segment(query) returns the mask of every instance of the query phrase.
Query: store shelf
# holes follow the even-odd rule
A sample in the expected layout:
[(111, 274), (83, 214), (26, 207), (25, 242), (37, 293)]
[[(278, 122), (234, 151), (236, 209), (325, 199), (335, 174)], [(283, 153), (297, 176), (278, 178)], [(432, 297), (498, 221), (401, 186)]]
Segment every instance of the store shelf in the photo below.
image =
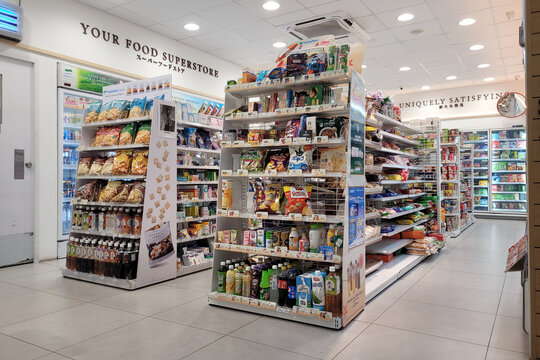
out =
[(129, 118), (123, 119), (104, 121), (100, 122), (86, 123), (82, 124), (83, 129), (84, 128), (97, 128), (109, 126), (119, 125), (137, 122), (146, 121), (150, 121), (152, 117), (145, 116), (143, 117)]
[(204, 129), (214, 131), (222, 131), (223, 129), (222, 127), (214, 125), (208, 124), (197, 123), (184, 121), (181, 121), (177, 122), (178, 127), (182, 127), (183, 128), (188, 127), (192, 127)]
[(397, 240), (391, 239), (382, 239), (382, 240), (370, 246), (366, 247), (366, 254), (380, 254), (387, 255), (391, 254), (408, 245), (414, 241), (413, 239), (401, 239)]
[(463, 143), (466, 144), (487, 144), (488, 140), (489, 139), (484, 139), (486, 140), (464, 140)]
[(71, 229), (70, 232), (76, 234), (88, 235), (95, 236), (102, 236), (114, 238), (127, 239), (140, 239), (140, 235), (122, 234), (113, 234), (99, 231), (83, 230)]
[(325, 254), (309, 252), (291, 251), (281, 247), (275, 248), (268, 248), (247, 246), (231, 244), (215, 243), (214, 248), (216, 249), (233, 252), (265, 256), (269, 256), (292, 259), (303, 260), (308, 260), (317, 262), (341, 264), (341, 256), (334, 255), (333, 259), (324, 259)]
[(490, 159), (486, 158), (478, 157), (474, 157), (473, 160), (477, 161), (476, 160), (480, 161), (483, 160), (487, 161)]
[(124, 145), (104, 146), (98, 147), (84, 146), (80, 146), (78, 149), (79, 152), (98, 152), (115, 151), (120, 150), (141, 149), (145, 149), (149, 148), (149, 145), (143, 144), (127, 144), (129, 145)]
[(73, 129), (81, 129), (82, 127), (82, 123), (68, 123), (64, 122), (63, 125), (64, 128)]
[(422, 134), (422, 130), (412, 126), (407, 125), (400, 121), (391, 118), (385, 115), (378, 113), (371, 113), (374, 118), (382, 123), (382, 127), (386, 128), (390, 127), (397, 128), (402, 132), (409, 135)]
[(107, 202), (99, 202), (82, 200), (77, 198), (73, 198), (72, 204), (75, 205), (93, 206), (102, 207), (119, 207), (128, 208), (126, 207), (133, 208), (141, 208), (145, 205), (143, 204), (119, 203)]
[(457, 142), (447, 143), (441, 142), (440, 145), (442, 147), (457, 147), (459, 144)]
[(457, 180), (441, 180), (441, 183), (459, 183), (459, 181)]
[(487, 167), (473, 167), (472, 170), (489, 170), (489, 168)]
[(409, 210), (386, 216), (383, 216), (382, 219), (392, 219), (396, 218), (413, 213), (417, 212), (418, 211), (424, 210), (428, 208), (430, 208), (426, 206), (421, 206), (423, 207), (420, 207)]
[(526, 185), (526, 182), (492, 182), (492, 185)]
[(495, 142), (505, 142), (522, 141), (526, 141), (526, 138), (506, 138), (502, 139), (493, 139), (490, 141)]
[(177, 165), (177, 169), (188, 169), (207, 170), (219, 170), (219, 166), (215, 166), (207, 165), (206, 166), (202, 165)]
[(379, 184), (384, 185), (390, 185), (409, 184), (417, 184), (429, 182), (431, 181), (423, 180), (413, 180), (401, 181), (387, 180), (383, 180), (379, 182)]
[(365, 195), (379, 194), (382, 193), (383, 189), (382, 187), (378, 188), (371, 188), (365, 187)]
[(383, 148), (385, 147), (381, 147), (379, 148), (371, 150), (373, 151), (388, 154), (404, 156), (405, 157), (412, 159), (418, 158), (419, 156), (415, 154), (402, 151), (395, 150), (391, 149)]
[(129, 179), (138, 180), (142, 180), (146, 178), (146, 175), (83, 175), (74, 177), (78, 180), (131, 180)]
[(177, 270), (176, 276), (178, 277), (186, 275), (200, 271), (212, 268), (213, 263), (212, 259), (211, 259), (199, 264), (187, 266), (182, 266), (178, 269)]
[(73, 165), (62, 165), (63, 170), (77, 170), (78, 166), (75, 164)]
[[(420, 145), (418, 141), (409, 139), (402, 136), (390, 133), (385, 131), (381, 131), (380, 133), (382, 134), (384, 141), (388, 142), (392, 142), (407, 145), (416, 146)], [(388, 139), (389, 141), (385, 140)]]
[(192, 218), (194, 217), (189, 218), (187, 217), (184, 219), (177, 219), (177, 223), (184, 223), (193, 222), (206, 221), (215, 220), (217, 217), (214, 215), (211, 216), (201, 217)]
[(179, 181), (178, 180), (177, 185), (186, 185), (184, 186), (191, 185), (216, 185), (220, 182), (216, 181)]
[(197, 203), (204, 203), (213, 202), (217, 202), (217, 198), (211, 198), (209, 199), (189, 199), (179, 200), (178, 199), (177, 204), (181, 205)]
[(205, 153), (212, 154), (220, 154), (221, 152), (221, 150), (210, 149), (196, 148), (192, 147), (178, 146), (177, 149), (178, 151), (189, 152)]
[(525, 213), (528, 211), (525, 209), (502, 209), (492, 208), (492, 211), (495, 212), (500, 212), (517, 213)]
[(382, 240), (383, 239), (382, 234), (378, 234), (369, 238), (365, 240), (365, 246), (368, 246), (376, 243)]
[[(327, 216), (323, 215), (301, 216), (300, 214), (293, 214), (289, 215), (269, 215), (262, 217), (258, 217), (261, 219), (284, 221), (302, 222), (315, 223), (323, 223), (338, 224), (343, 222), (343, 216)], [(257, 218), (257, 213), (241, 213), (237, 212), (232, 215), (231, 210), (225, 214), (220, 214), (218, 209), (217, 217), (234, 218), (241, 218), (246, 219), (253, 218)], [(294, 215), (300, 215), (297, 219)], [(324, 217), (324, 219), (320, 217)]]
[[(311, 308), (299, 308), (295, 307), (292, 309), (284, 307), (280, 307), (275, 303), (264, 301), (257, 299), (251, 299), (229, 294), (212, 292), (214, 293), (209, 294), (208, 301), (210, 305), (220, 306), (242, 311), (294, 321), (327, 328), (338, 329), (342, 328), (342, 321), (340, 317), (332, 317), (330, 312), (322, 312), (317, 309)], [(300, 313), (295, 313), (293, 309), (297, 309)]]
[(366, 198), (366, 200), (369, 200), (381, 202), (385, 202), (398, 200), (405, 199), (411, 199), (419, 197), (424, 195), (426, 193), (422, 192), (420, 193), (410, 194), (406, 194), (394, 196), (385, 197), (377, 198)]
[(477, 185), (473, 185), (474, 188), (489, 188), (489, 186), (483, 186)]
[(220, 174), (222, 178), (247, 178), (251, 177), (266, 178), (291, 178), (295, 177), (308, 178), (340, 178), (345, 177), (345, 174), (340, 172), (328, 172), (315, 169), (314, 172), (308, 173), (298, 173), (300, 174), (286, 172), (272, 173), (247, 173), (246, 175), (242, 174), (227, 174), (223, 172), (227, 170), (222, 170), (221, 174)]
[(376, 173), (381, 173), (383, 168), (382, 167), (381, 165), (365, 165), (364, 167), (365, 173), (373, 173), (378, 174)]
[(492, 161), (495, 162), (524, 162), (527, 160), (525, 159), (502, 159), (492, 158)]
[(365, 275), (367, 276), (372, 273), (379, 269), (385, 263), (382, 261), (375, 261), (368, 259), (366, 260), (365, 271)]
[(185, 238), (181, 239), (177, 239), (177, 243), (186, 243), (194, 241), (203, 240), (208, 239), (215, 238), (216, 234), (217, 233), (211, 233), (213, 234), (201, 235), (201, 236)]
[(383, 164), (381, 165), (383, 169), (399, 169), (418, 170), (425, 170), (426, 168), (426, 166), (412, 166), (393, 164)]
[(525, 194), (528, 192), (518, 191), (492, 191), (492, 194), (508, 194), (506, 193), (513, 194)]
[(92, 274), (74, 271), (63, 268), (62, 271), (62, 275), (65, 277), (81, 280), (98, 284), (103, 285), (130, 290), (136, 289), (136, 280), (116, 279), (118, 278), (100, 276)]
[(73, 197), (66, 197), (68, 198), (64, 198), (63, 197), (62, 202), (66, 203), (67, 202), (71, 203), (73, 199)]
[(292, 89), (305, 89), (316, 84), (325, 85), (334, 85), (348, 83), (350, 79), (343, 71), (331, 71), (318, 74), (314, 74), (312, 77), (305, 79), (300, 78), (296, 79), (292, 82), (285, 82), (285, 80), (273, 80), (272, 83), (268, 82), (254, 82), (246, 84), (228, 85), (225, 88), (225, 92), (233, 95), (239, 97), (258, 95), (276, 92), (276, 91)]
[(507, 200), (495, 199), (490, 200), (493, 202), (501, 202), (518, 203), (525, 203), (528, 201), (526, 200)]
[(235, 113), (224, 119), (224, 123), (230, 122), (233, 126), (237, 124), (260, 123), (274, 122), (286, 120), (292, 118), (296, 118), (301, 115), (305, 114), (309, 116), (333, 117), (344, 116), (349, 116), (350, 111), (348, 107), (341, 105), (319, 105), (315, 106), (297, 107), (294, 108), (280, 109), (274, 112), (262, 113), (255, 112), (247, 113)]
[(80, 144), (80, 140), (66, 140), (64, 139), (63, 141), (63, 145), (66, 146), (79, 146)]
[(330, 139), (326, 138), (319, 141), (315, 140), (302, 140), (301, 142), (297, 142), (291, 141), (294, 139), (286, 138), (277, 140), (272, 143), (265, 142), (266, 138), (263, 142), (256, 145), (252, 145), (245, 142), (235, 142), (229, 146), (229, 142), (222, 143), (222, 149), (233, 149), (256, 148), (278, 148), (287, 147), (295, 145), (310, 145), (320, 147), (331, 147), (343, 145), (346, 145), (346, 141), (343, 139)]
[(373, 212), (369, 212), (365, 214), (365, 220), (371, 220), (381, 218), (381, 214), (377, 211)]
[(415, 223), (407, 225), (396, 225), (396, 229), (393, 231), (389, 233), (382, 233), (383, 237), (390, 237), (394, 235), (410, 229), (418, 225), (420, 225), (428, 221), (428, 219), (424, 219)]
[(522, 173), (526, 173), (526, 171), (524, 170), (492, 170), (492, 173)]
[(502, 148), (498, 147), (500, 148), (492, 148), (493, 151), (503, 151), (507, 150), (516, 151), (526, 151), (526, 148)]
[(370, 149), (377, 150), (382, 148), (380, 147), (382, 147), (380, 142), (377, 142), (365, 139), (364, 142), (366, 150), (367, 151)]

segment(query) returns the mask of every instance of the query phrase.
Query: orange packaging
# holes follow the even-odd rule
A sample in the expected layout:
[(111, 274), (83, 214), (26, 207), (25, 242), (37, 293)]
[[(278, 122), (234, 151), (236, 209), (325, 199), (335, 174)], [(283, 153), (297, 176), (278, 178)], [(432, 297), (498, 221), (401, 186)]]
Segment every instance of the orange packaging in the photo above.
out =
[(419, 230), (412, 230), (410, 231), (406, 231), (402, 232), (402, 238), (407, 239), (423, 239), (425, 236), (423, 231)]
[(366, 256), (368, 260), (369, 259), (376, 261), (390, 262), (393, 258), (393, 254), (386, 255), (378, 254), (367, 254)]

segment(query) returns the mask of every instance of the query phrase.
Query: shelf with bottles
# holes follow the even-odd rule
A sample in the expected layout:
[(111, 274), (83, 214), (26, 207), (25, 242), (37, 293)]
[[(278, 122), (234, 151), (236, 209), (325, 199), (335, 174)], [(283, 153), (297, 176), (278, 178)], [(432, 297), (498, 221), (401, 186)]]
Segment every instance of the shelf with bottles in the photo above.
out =
[(204, 270), (211, 269), (213, 264), (213, 259), (211, 258), (197, 264), (189, 265), (184, 265), (178, 266), (176, 276), (179, 277), (183, 276)]
[(203, 235), (199, 235), (193, 236), (189, 235), (189, 230), (187, 233), (183, 231), (178, 231), (177, 239), (177, 243), (187, 243), (202, 240), (206, 240), (213, 239), (215, 238), (217, 233), (215, 231), (211, 233), (208, 233)]

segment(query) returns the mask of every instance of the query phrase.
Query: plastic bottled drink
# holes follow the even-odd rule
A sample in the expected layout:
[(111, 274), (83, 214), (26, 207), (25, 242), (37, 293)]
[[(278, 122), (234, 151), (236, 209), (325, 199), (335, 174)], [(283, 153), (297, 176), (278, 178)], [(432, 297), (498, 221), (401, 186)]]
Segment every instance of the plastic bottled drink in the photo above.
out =
[(237, 295), (241, 296), (243, 294), (242, 290), (243, 284), (243, 277), (244, 275), (242, 266), (239, 266), (235, 275), (235, 281), (234, 294)]
[(282, 265), (281, 271), (278, 277), (278, 304), (279, 306), (283, 306), (286, 304), (288, 292), (287, 274), (286, 267)]
[(235, 276), (234, 267), (233, 265), (229, 265), (229, 269), (226, 274), (226, 293), (233, 294), (234, 292)]
[(339, 299), (341, 296), (341, 280), (339, 276), (336, 272), (334, 265), (329, 268), (329, 273), (326, 277), (325, 282), (325, 301), (326, 311), (332, 312), (333, 317), (341, 316), (341, 308)]
[(253, 267), (252, 279), (251, 284), (251, 298), (258, 299), (260, 294), (260, 290), (261, 274), (260, 267), (257, 265)]
[(244, 272), (242, 288), (242, 296), (246, 297), (250, 297), (251, 295), (252, 274), (251, 266), (247, 266)]
[(287, 298), (286, 305), (290, 308), (292, 308), (295, 304), (296, 306), (296, 271), (295, 269), (291, 267), (288, 272), (287, 277)]
[(279, 298), (278, 280), (279, 276), (278, 269), (277, 265), (273, 265), (272, 268), (270, 278), (270, 301), (275, 302), (277, 303)]
[(309, 252), (310, 250), (310, 243), (306, 233), (302, 233), (302, 236), (299, 242), (299, 251), (304, 252)]
[(217, 292), (221, 293), (225, 293), (226, 289), (226, 281), (227, 269), (226, 264), (225, 262), (221, 262), (219, 267), (217, 271)]
[(298, 232), (296, 228), (291, 228), (291, 231), (289, 235), (289, 250), (294, 251), (298, 251), (299, 247), (299, 236)]
[(265, 269), (267, 270), (263, 270), (262, 274), (262, 278), (260, 286), (260, 298), (261, 300), (270, 301), (270, 276), (271, 270)]

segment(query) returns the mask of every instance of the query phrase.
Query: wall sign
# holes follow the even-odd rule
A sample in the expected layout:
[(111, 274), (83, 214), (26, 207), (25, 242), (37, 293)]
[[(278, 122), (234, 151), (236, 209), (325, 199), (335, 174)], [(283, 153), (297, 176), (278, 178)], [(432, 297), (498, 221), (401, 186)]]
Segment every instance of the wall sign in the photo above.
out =
[(18, 42), (22, 40), (22, 26), (21, 22), (22, 12), (21, 8), (10, 3), (2, 0), (0, 0), (0, 37)]

